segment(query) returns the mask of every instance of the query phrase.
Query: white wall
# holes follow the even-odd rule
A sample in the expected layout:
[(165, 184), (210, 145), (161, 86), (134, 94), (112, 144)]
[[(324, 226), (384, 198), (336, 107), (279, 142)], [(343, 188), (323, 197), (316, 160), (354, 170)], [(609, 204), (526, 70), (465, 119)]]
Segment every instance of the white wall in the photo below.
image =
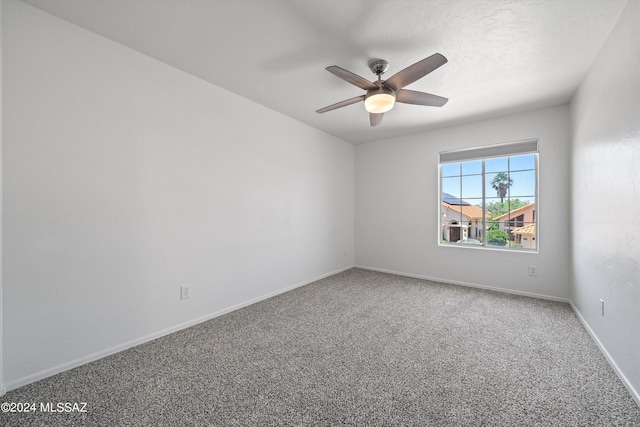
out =
[[(352, 266), (354, 225), (354, 146), (344, 142), (20, 2), (4, 1), (4, 225), (4, 384), (10, 389), (260, 298)], [(192, 299), (179, 300), (179, 284), (192, 283)]]
[[(582, 85), (572, 104), (573, 156), (572, 189), (572, 207), (574, 220), (572, 224), (572, 248), (573, 254), (571, 300), (596, 339), (600, 343), (636, 400), (640, 404), (640, 258), (640, 224), (637, 217), (640, 212), (640, 25), (640, 1), (632, 0), (627, 5)], [(605, 300), (605, 315), (601, 316), (600, 299)], [(623, 216), (611, 215), (626, 212)]]
[[(381, 270), (460, 283), (496, 288), (513, 292), (565, 299), (569, 297), (569, 155), (570, 139), (568, 106), (560, 106), (398, 138), (356, 146), (356, 265)], [(438, 183), (438, 153), (442, 151), (523, 140), (539, 137), (539, 196), (537, 210), (539, 241), (539, 253), (529, 253), (487, 250), (469, 247), (450, 247), (438, 246), (440, 230)], [(537, 277), (528, 276), (528, 265), (537, 266)]]

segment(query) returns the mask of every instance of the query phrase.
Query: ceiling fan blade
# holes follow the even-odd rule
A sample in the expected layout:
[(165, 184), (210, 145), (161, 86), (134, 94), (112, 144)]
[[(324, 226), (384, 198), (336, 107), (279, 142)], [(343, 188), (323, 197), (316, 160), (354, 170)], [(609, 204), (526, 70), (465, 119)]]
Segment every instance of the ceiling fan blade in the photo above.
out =
[(444, 105), (448, 102), (448, 99), (443, 97), (427, 93), (404, 89), (401, 89), (396, 92), (396, 102), (419, 105), (440, 107)]
[(379, 125), (382, 121), (382, 119), (384, 115), (384, 113), (370, 113), (370, 123), (372, 127), (375, 126)]
[(330, 66), (325, 69), (330, 72), (348, 82), (365, 90), (378, 88), (374, 83), (373, 83), (368, 80), (349, 71), (337, 66)]
[(366, 95), (361, 95), (356, 97), (345, 100), (317, 110), (316, 109), (316, 113), (323, 113), (329, 111), (346, 106), (359, 102), (364, 100), (365, 96)]
[(436, 53), (398, 72), (384, 82), (384, 86), (396, 91), (416, 81), (433, 71), (447, 62), (447, 60), (443, 55)]

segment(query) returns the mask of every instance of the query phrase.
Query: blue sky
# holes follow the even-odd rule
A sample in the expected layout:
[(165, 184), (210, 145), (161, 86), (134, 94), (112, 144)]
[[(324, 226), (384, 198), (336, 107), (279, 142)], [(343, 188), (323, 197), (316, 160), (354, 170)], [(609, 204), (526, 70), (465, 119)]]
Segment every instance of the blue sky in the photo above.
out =
[[(490, 183), (497, 173), (504, 172), (508, 173), (513, 182), (509, 192), (509, 197), (531, 202), (535, 199), (536, 178), (535, 173), (535, 153), (517, 156), (494, 158), (485, 160), (486, 202), (500, 201), (496, 191), (492, 188)], [(442, 164), (442, 192), (450, 194), (455, 197), (463, 199), (474, 205), (481, 205), (483, 181), (482, 176), (482, 160)]]

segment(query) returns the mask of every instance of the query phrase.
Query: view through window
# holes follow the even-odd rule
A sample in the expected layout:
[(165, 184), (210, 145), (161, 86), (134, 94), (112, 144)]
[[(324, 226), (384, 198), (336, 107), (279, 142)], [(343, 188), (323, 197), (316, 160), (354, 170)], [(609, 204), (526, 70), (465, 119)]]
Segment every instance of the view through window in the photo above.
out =
[(443, 153), (440, 154), (441, 221), (440, 243), (447, 245), (475, 245), (485, 247), (526, 250), (537, 250), (536, 208), (537, 196), (537, 140)]

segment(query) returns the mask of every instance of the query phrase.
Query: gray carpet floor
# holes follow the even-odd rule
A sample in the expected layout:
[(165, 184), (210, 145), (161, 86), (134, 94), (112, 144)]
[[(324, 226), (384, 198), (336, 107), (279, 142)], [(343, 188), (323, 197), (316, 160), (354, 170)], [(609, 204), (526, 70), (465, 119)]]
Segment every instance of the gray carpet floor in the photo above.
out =
[(340, 425), (363, 426), (640, 426), (640, 410), (567, 304), (367, 271), (352, 269), (178, 332), (7, 393), (1, 402), (87, 402), (86, 413), (0, 413), (1, 426), (49, 425), (134, 426), (321, 426)]

